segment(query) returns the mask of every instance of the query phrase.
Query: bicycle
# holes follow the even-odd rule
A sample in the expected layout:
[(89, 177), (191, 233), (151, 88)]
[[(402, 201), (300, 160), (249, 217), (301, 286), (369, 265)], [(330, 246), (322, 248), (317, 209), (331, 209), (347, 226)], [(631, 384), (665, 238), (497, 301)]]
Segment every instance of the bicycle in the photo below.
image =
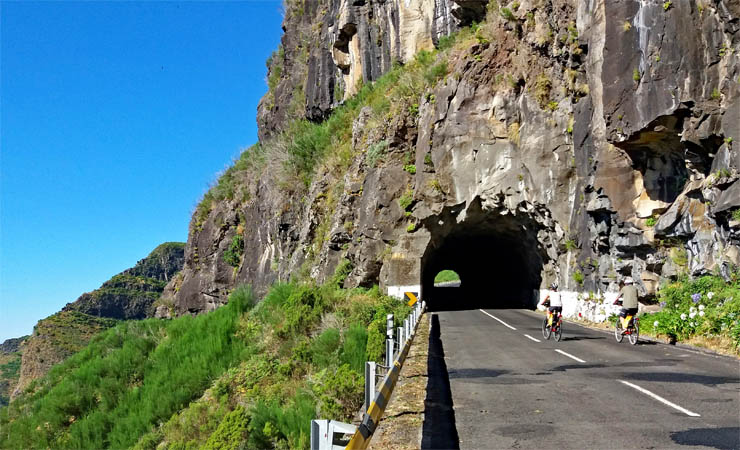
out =
[(628, 316), (629, 322), (627, 327), (625, 330), (622, 326), (621, 317), (617, 317), (615, 323), (615, 338), (618, 343), (622, 342), (624, 336), (627, 335), (629, 340), (630, 344), (635, 345), (637, 344), (639, 336), (639, 318), (637, 317)]
[(548, 317), (545, 317), (542, 326), (543, 337), (548, 340), (550, 339), (550, 336), (554, 334), (555, 341), (560, 341), (562, 337), (562, 314), (558, 313), (557, 319), (553, 318), (552, 324), (549, 324)]

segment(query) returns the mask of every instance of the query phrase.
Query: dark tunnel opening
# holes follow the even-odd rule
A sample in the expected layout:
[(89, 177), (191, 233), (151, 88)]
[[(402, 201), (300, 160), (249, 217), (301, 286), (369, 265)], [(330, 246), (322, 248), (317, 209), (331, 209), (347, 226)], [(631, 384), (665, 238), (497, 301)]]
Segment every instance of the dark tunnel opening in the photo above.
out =
[[(438, 218), (427, 226), (433, 236), (422, 258), (422, 295), (431, 311), (478, 309), (526, 308), (533, 309), (536, 305), (536, 291), (540, 288), (544, 254), (537, 240), (537, 224), (527, 215), (520, 216), (483, 211), (480, 206), (473, 204), (466, 212), (465, 220), (458, 222), (453, 208), (445, 218)], [(460, 283), (452, 286), (435, 284), (434, 277), (445, 268), (459, 273)]]

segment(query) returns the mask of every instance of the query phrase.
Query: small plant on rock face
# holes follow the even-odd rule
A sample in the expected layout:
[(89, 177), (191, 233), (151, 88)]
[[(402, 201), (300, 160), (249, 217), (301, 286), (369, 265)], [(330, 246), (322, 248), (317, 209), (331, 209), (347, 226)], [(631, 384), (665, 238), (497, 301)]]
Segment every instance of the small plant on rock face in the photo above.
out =
[(640, 72), (636, 67), (633, 71), (633, 79), (635, 82), (639, 82), (641, 80), (641, 76)]
[(729, 145), (728, 146), (733, 142), (733, 138), (732, 137), (728, 137), (724, 139), (725, 144)]
[(623, 24), (622, 28), (625, 32), (629, 31), (632, 27), (630, 23), (631, 22), (625, 21)]
[(412, 175), (416, 174), (416, 166), (413, 164), (407, 164), (409, 165), (404, 165), (403, 169), (407, 172)]
[(238, 267), (241, 260), (241, 257), (244, 250), (244, 241), (242, 235), (236, 234), (238, 235), (233, 236), (231, 243), (228, 250), (223, 253), (223, 258), (226, 263), (233, 267)]
[(425, 165), (432, 166), (433, 164), (432, 158), (430, 153), (427, 153), (424, 158), (424, 161)]
[(565, 248), (568, 252), (577, 248), (577, 244), (575, 240), (571, 239), (569, 239), (565, 241)]
[(711, 99), (714, 100), (719, 100), (721, 97), (720, 91), (716, 88), (714, 88), (711, 94)]
[(645, 222), (646, 226), (652, 227), (656, 225), (657, 221), (658, 220), (654, 217), (648, 217)]
[(398, 200), (399, 205), (403, 211), (407, 211), (409, 209), (413, 202), (413, 193), (409, 188)]
[(414, 223), (409, 223), (406, 229), (407, 232), (410, 233), (414, 232), (416, 229), (416, 224)]
[(580, 285), (581, 287), (584, 283), (584, 276), (583, 274), (579, 269), (575, 270), (572, 276), (574, 281)]
[(665, 11), (669, 10), (672, 6), (672, 1), (666, 1), (663, 3), (663, 7), (664, 11)]
[(736, 209), (732, 214), (732, 220), (735, 221), (740, 221), (740, 209)]
[(500, 11), (501, 16), (508, 21), (513, 21), (517, 19), (509, 8), (503, 7)]

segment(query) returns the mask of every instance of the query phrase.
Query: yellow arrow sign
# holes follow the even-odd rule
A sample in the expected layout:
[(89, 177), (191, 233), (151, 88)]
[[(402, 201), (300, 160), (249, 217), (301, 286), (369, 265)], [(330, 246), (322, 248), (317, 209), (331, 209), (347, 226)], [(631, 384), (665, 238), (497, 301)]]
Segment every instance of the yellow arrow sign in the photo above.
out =
[(412, 306), (417, 302), (417, 298), (414, 292), (405, 292), (405, 296), (410, 300), (407, 303), (408, 306)]

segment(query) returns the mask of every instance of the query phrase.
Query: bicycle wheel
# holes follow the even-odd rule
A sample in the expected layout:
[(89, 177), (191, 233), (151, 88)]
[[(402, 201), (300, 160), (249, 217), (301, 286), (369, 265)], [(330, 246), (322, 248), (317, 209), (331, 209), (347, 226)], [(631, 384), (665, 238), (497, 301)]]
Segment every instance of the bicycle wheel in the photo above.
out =
[(549, 339), (552, 331), (550, 326), (548, 326), (548, 320), (546, 317), (543, 322), (542, 328), (543, 336), (545, 339)]
[(562, 336), (562, 322), (563, 321), (559, 320), (555, 327), (554, 331), (553, 332), (555, 340), (559, 342), (561, 340)]
[(617, 318), (615, 324), (615, 338), (617, 342), (621, 343), (623, 339), (623, 335), (622, 333), (623, 329), (622, 327), (620, 318)]
[(639, 335), (639, 325), (635, 322), (630, 334), (629, 335), (629, 340), (630, 344), (635, 345), (637, 344)]

